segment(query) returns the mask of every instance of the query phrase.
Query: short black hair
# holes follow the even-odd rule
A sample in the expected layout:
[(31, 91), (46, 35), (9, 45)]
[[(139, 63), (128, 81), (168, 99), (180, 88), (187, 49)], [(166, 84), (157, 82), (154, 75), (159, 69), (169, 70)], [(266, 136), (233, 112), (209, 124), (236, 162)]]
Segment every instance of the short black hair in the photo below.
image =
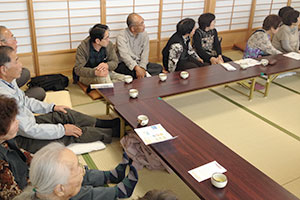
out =
[(205, 30), (206, 27), (209, 27), (212, 21), (215, 20), (215, 15), (211, 13), (205, 13), (201, 15), (200, 15), (198, 19), (198, 23), (199, 27), (201, 30)]
[(104, 37), (105, 31), (109, 29), (107, 25), (101, 24), (96, 24), (90, 29), (89, 34), (90, 38), (92, 42), (96, 42), (94, 41), (98, 38), (100, 40), (102, 40)]
[(18, 113), (18, 107), (15, 99), (6, 97), (7, 96), (1, 95), (0, 96), (0, 136), (3, 136), (7, 134), (9, 130), (11, 124), (14, 119)]
[(269, 15), (264, 19), (263, 24), (263, 29), (267, 31), (271, 29), (272, 28), (276, 29), (275, 30), (280, 26), (281, 22), (281, 18), (277, 15), (276, 15), (273, 14)]
[(290, 26), (294, 23), (297, 23), (299, 15), (299, 11), (295, 10), (291, 10), (289, 11), (288, 11), (284, 13), (282, 18), (283, 24)]
[(14, 51), (14, 49), (12, 47), (8, 46), (0, 46), (0, 66), (4, 66), (7, 63), (11, 62), (10, 53)]
[(290, 6), (287, 6), (280, 8), (278, 12), (278, 16), (282, 18), (285, 12), (286, 13), (287, 11), (294, 10), (294, 8)]
[(195, 26), (195, 20), (191, 18), (186, 18), (184, 19), (183, 19), (177, 23), (176, 29), (177, 33), (180, 33), (178, 34), (183, 35), (191, 33), (193, 29)]

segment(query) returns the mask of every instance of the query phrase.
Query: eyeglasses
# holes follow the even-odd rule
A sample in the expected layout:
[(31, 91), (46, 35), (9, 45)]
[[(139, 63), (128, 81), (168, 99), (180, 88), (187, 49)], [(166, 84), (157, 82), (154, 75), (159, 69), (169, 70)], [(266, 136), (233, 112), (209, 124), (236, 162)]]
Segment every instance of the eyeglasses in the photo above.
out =
[(79, 163), (78, 162), (78, 167), (79, 167), (82, 174), (82, 176), (84, 176), (86, 172), (85, 166), (83, 164)]
[(1, 42), (5, 42), (9, 40), (11, 40), (16, 41), (16, 37), (14, 36), (12, 37), (11, 37), (7, 39), (2, 39), (0, 40)]

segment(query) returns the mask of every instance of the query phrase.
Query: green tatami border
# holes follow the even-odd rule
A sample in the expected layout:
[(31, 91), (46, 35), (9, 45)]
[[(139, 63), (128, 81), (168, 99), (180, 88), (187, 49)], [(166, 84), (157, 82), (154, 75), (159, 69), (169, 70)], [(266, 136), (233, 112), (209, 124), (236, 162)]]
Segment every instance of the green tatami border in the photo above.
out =
[(298, 91), (283, 85), (277, 82), (275, 82), (273, 81), (272, 83), (283, 88), (288, 90), (292, 92), (300, 95), (300, 92)]
[(91, 169), (98, 169), (96, 165), (93, 160), (88, 153), (84, 153), (86, 154), (82, 154), (83, 159), (84, 159), (87, 164), (90, 170)]
[(251, 114), (267, 123), (272, 126), (276, 128), (293, 138), (297, 140), (298, 141), (300, 141), (300, 137), (284, 128), (273, 122), (262, 116), (246, 107), (242, 105), (230, 98), (212, 89), (209, 89), (209, 91), (221, 97), (226, 100), (242, 109)]

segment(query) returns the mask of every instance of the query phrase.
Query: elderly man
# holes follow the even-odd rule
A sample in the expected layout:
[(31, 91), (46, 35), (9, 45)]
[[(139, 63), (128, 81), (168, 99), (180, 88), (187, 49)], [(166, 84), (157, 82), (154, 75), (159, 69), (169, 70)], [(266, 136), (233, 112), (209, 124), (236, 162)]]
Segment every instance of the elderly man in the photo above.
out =
[[(12, 47), (16, 52), (17, 50), (17, 41), (16, 39), (10, 30), (4, 26), (0, 26), (0, 46), (8, 46)], [(34, 88), (30, 88), (25, 91), (25, 95), (29, 97), (35, 98), (39, 100), (43, 101), (46, 95), (45, 91), (43, 88), (39, 87), (32, 87)], [(30, 71), (26, 68), (22, 68), (22, 70), (20, 78), (16, 79), (16, 80), (18, 87), (22, 87), (24, 85), (29, 81), (30, 77)]]
[[(109, 30), (107, 25), (100, 24), (96, 24), (91, 28), (89, 32), (89, 36), (81, 42), (77, 49), (76, 56), (76, 62), (74, 67), (74, 71), (76, 75), (80, 77), (79, 80), (83, 83), (87, 85), (101, 83), (109, 83), (124, 80), (124, 75), (114, 72), (118, 65), (118, 58), (115, 51), (114, 47), (112, 43), (109, 39)], [(79, 78), (74, 77), (74, 81)]]
[[(19, 111), (17, 118), (20, 122), (19, 126), (20, 130), (16, 139), (19, 146), (31, 152), (35, 152), (42, 147), (54, 140), (62, 142), (67, 145), (74, 142), (90, 142), (100, 140), (107, 142), (111, 142), (111, 136), (119, 136), (119, 119), (111, 120), (102, 120), (91, 117), (72, 110), (66, 107), (47, 103), (25, 96), (23, 91), (20, 90), (16, 83), (16, 78), (19, 78), (22, 70), (22, 65), (17, 56), (13, 48), (6, 46), (0, 46), (0, 94), (16, 99)], [(42, 114), (43, 115), (34, 116), (33, 112)]]
[(120, 33), (117, 37), (116, 46), (117, 44), (117, 52), (119, 56), (121, 63), (119, 63), (118, 67), (115, 71), (123, 74), (130, 75), (134, 78), (142, 78), (146, 76), (146, 70), (152, 75), (158, 75), (162, 70), (162, 66), (158, 64), (154, 63), (150, 63), (148, 60), (149, 52), (149, 38), (145, 30), (144, 19), (139, 15), (135, 13), (130, 13), (127, 19), (127, 24), (128, 28), (120, 32)]

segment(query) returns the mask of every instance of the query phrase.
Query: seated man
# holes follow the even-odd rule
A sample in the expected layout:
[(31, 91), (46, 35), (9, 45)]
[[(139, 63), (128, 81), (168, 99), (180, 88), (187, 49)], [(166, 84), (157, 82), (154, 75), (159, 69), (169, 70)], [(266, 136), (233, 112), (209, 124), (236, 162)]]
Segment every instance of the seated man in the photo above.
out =
[(162, 51), (163, 59), (163, 63), (165, 70), (169, 71), (169, 72), (186, 70), (187, 69), (205, 66), (202, 59), (198, 55), (193, 49), (190, 43), (190, 39), (193, 35), (195, 31), (195, 21), (190, 18), (186, 18), (177, 23), (176, 31), (171, 37)]
[[(113, 200), (123, 198), (127, 198), (131, 196), (138, 181), (138, 175), (134, 166), (132, 166), (126, 154), (123, 154), (123, 160), (116, 168), (110, 171), (91, 170), (86, 167), (83, 167), (78, 161), (78, 159), (74, 153), (63, 145), (59, 143), (51, 143), (40, 150), (35, 154), (30, 165), (29, 179), (31, 183), (20, 196), (16, 197), (15, 200), (29, 200), (33, 199), (62, 200), (102, 200)], [(118, 184), (113, 187), (106, 187), (108, 183)], [(129, 173), (125, 178), (125, 174), (127, 166), (129, 167)]]
[[(17, 142), (19, 146), (31, 152), (35, 152), (42, 147), (54, 140), (60, 141), (67, 145), (74, 142), (91, 142), (101, 140), (105, 142), (111, 142), (111, 136), (119, 136), (119, 119), (111, 120), (101, 120), (80, 113), (66, 108), (68, 107), (50, 104), (25, 96), (23, 91), (20, 90), (16, 83), (16, 78), (19, 78), (22, 70), (22, 65), (17, 56), (13, 48), (6, 46), (0, 46), (0, 94), (16, 99), (19, 111), (17, 118), (20, 122), (19, 126), (20, 130)], [(36, 116), (32, 113), (44, 113), (46, 114)]]
[(101, 83), (109, 83), (124, 80), (124, 75), (114, 72), (118, 65), (118, 58), (115, 51), (114, 47), (112, 43), (109, 39), (109, 31), (108, 26), (101, 24), (96, 24), (91, 28), (89, 32), (89, 36), (81, 42), (77, 49), (76, 56), (76, 62), (74, 67), (75, 77), (73, 77), (74, 80), (78, 79), (77, 75), (82, 83), (86, 85)]
[(142, 78), (146, 76), (146, 70), (152, 75), (157, 75), (162, 72), (162, 66), (158, 64), (154, 63), (150, 63), (148, 60), (149, 54), (149, 38), (145, 30), (144, 19), (139, 15), (135, 13), (131, 13), (127, 18), (127, 24), (128, 28), (120, 32), (120, 33), (117, 37), (116, 46), (117, 44), (117, 52), (121, 63), (119, 63), (118, 67), (115, 71), (122, 74), (131, 75), (134, 79), (138, 78)]
[[(0, 26), (0, 46), (8, 46), (12, 47), (16, 52), (17, 50), (17, 43), (16, 39), (10, 30), (8, 29), (4, 26)], [(39, 87), (32, 87), (34, 88), (30, 88), (25, 91), (25, 95), (29, 97), (35, 98), (39, 100), (43, 101), (46, 95), (45, 91), (43, 88)], [(22, 87), (24, 85), (29, 81), (30, 77), (30, 71), (26, 68), (22, 68), (22, 70), (20, 78), (16, 79), (16, 80), (18, 87)]]

